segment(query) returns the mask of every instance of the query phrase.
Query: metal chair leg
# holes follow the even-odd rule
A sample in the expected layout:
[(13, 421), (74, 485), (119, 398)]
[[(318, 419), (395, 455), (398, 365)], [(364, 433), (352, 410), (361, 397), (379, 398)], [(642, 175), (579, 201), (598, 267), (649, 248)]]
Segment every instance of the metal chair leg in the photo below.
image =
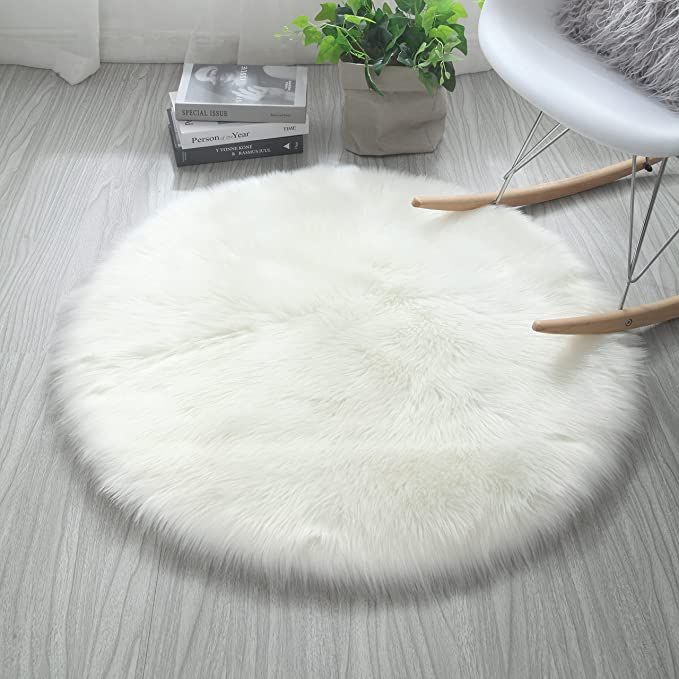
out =
[(570, 130), (558, 123), (557, 123), (536, 143), (532, 147), (528, 148), (543, 117), (544, 113), (540, 111), (511, 167), (503, 177), (504, 181), (493, 203), (499, 205), (515, 173), (539, 156), (543, 152), (555, 143)]
[(632, 160), (633, 169), (630, 199), (630, 209), (627, 256), (627, 280), (618, 310), (613, 312), (577, 317), (535, 321), (532, 328), (538, 332), (558, 334), (593, 334), (617, 332), (652, 325), (679, 318), (679, 295), (628, 309), (624, 306), (631, 286), (639, 280), (651, 267), (665, 250), (679, 234), (678, 227), (637, 274), (637, 267), (640, 255), (666, 168), (668, 158), (662, 159), (639, 237), (635, 246), (634, 237), (637, 157)]
[[(669, 237), (665, 243), (647, 264), (638, 275), (635, 275), (639, 257), (663, 178), (668, 160), (668, 158), (664, 158), (661, 163), (646, 213), (639, 238), (635, 248), (634, 246), (635, 202), (636, 185), (634, 172), (632, 178), (630, 197), (630, 206), (627, 263), (627, 281), (621, 299), (619, 308), (623, 310), (631, 285), (639, 280), (648, 270), (679, 233), (679, 228)], [(636, 156), (632, 161), (636, 165)]]

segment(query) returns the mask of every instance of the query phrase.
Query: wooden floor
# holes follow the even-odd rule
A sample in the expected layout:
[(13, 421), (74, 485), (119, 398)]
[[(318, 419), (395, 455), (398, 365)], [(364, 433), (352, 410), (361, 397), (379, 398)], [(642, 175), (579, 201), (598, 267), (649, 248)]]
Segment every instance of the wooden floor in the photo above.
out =
[[(372, 600), (321, 592), (310, 595), (280, 591), (271, 585), (236, 580), (204, 565), (192, 563), (124, 519), (90, 488), (57, 435), (45, 396), (46, 354), (62, 299), (134, 224), (178, 194), (230, 178), (328, 161), (386, 166), (443, 178), (476, 190), (495, 188), (534, 112), (490, 73), (462, 77), (451, 101), (446, 138), (436, 153), (382, 160), (357, 158), (342, 150), (340, 132), (341, 97), (334, 69), (315, 68), (310, 80), (312, 132), (304, 155), (176, 170), (171, 157), (164, 116), (167, 92), (178, 84), (178, 65), (107, 65), (85, 83), (73, 88), (46, 71), (0, 66), (0, 590), (0, 678), (209, 678), (460, 677), (491, 678), (600, 677), (646, 679), (679, 675), (679, 322), (644, 332), (649, 347), (648, 418), (633, 445), (633, 467), (627, 482), (530, 563), (475, 585), (429, 598)], [(530, 210), (545, 227), (561, 233), (609, 286), (619, 290), (625, 259), (627, 182)], [(619, 155), (571, 134), (520, 176), (518, 184), (582, 171), (619, 159)], [(630, 295), (630, 304), (679, 291), (679, 242)], [(679, 169), (671, 165), (650, 238), (657, 245), (679, 218)], [(641, 182), (643, 198), (650, 194), (650, 176)]]

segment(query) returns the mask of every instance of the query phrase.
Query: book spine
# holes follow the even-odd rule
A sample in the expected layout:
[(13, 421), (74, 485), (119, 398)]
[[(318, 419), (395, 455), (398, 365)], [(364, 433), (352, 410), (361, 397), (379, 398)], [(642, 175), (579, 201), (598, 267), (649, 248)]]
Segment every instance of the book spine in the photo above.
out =
[(254, 141), (250, 142), (190, 149), (184, 149), (173, 143), (176, 162), (178, 166), (185, 166), (229, 161), (250, 158), (258, 158), (299, 153), (303, 151), (303, 136)]
[(306, 107), (242, 105), (186, 104), (176, 102), (175, 107), (175, 115), (178, 120), (186, 120), (212, 122), (241, 122), (304, 123), (306, 119)]
[(223, 126), (215, 125), (218, 129), (211, 131), (204, 131), (197, 133), (191, 130), (189, 126), (185, 127), (180, 125), (178, 130), (179, 143), (183, 149), (207, 147), (223, 144), (229, 144), (303, 135), (308, 134), (308, 125), (292, 123), (288, 124), (272, 124), (262, 123), (255, 125), (240, 126), (234, 127), (233, 122), (229, 127), (228, 132), (223, 132)]

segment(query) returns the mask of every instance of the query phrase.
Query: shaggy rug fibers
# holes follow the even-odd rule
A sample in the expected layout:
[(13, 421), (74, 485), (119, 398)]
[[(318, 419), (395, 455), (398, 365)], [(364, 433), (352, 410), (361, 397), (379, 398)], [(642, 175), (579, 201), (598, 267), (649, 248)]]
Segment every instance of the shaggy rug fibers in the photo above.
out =
[(562, 30), (568, 37), (601, 56), (606, 63), (643, 87), (671, 109), (679, 112), (679, 0), (563, 0), (559, 7), (558, 20)]
[(228, 183), (196, 192), (151, 218), (128, 236), (76, 295), (65, 313), (52, 358), (53, 383), (60, 419), (102, 489), (125, 507), (201, 553), (282, 576), (382, 586), (395, 582), (420, 583), (444, 574), (464, 574), (531, 547), (536, 539), (559, 527), (618, 470), (624, 441), (637, 421), (643, 350), (632, 336), (573, 338), (533, 334), (532, 319), (614, 308), (615, 304), (560, 241), (517, 211), (491, 207), (459, 215), (417, 210), (408, 205), (412, 194), (450, 192), (450, 185), (424, 178), (346, 167), (320, 167)]

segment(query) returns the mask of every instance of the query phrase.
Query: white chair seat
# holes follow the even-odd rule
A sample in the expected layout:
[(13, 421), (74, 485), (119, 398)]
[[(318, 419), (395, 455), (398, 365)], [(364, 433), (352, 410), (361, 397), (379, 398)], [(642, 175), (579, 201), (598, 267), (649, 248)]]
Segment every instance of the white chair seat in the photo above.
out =
[(679, 155), (679, 113), (670, 111), (621, 75), (605, 66), (598, 58), (561, 35), (554, 18), (560, 0), (487, 0), (481, 15), (479, 34), (482, 49), (492, 67), (518, 93), (555, 120), (588, 138), (630, 154), (665, 157)]

